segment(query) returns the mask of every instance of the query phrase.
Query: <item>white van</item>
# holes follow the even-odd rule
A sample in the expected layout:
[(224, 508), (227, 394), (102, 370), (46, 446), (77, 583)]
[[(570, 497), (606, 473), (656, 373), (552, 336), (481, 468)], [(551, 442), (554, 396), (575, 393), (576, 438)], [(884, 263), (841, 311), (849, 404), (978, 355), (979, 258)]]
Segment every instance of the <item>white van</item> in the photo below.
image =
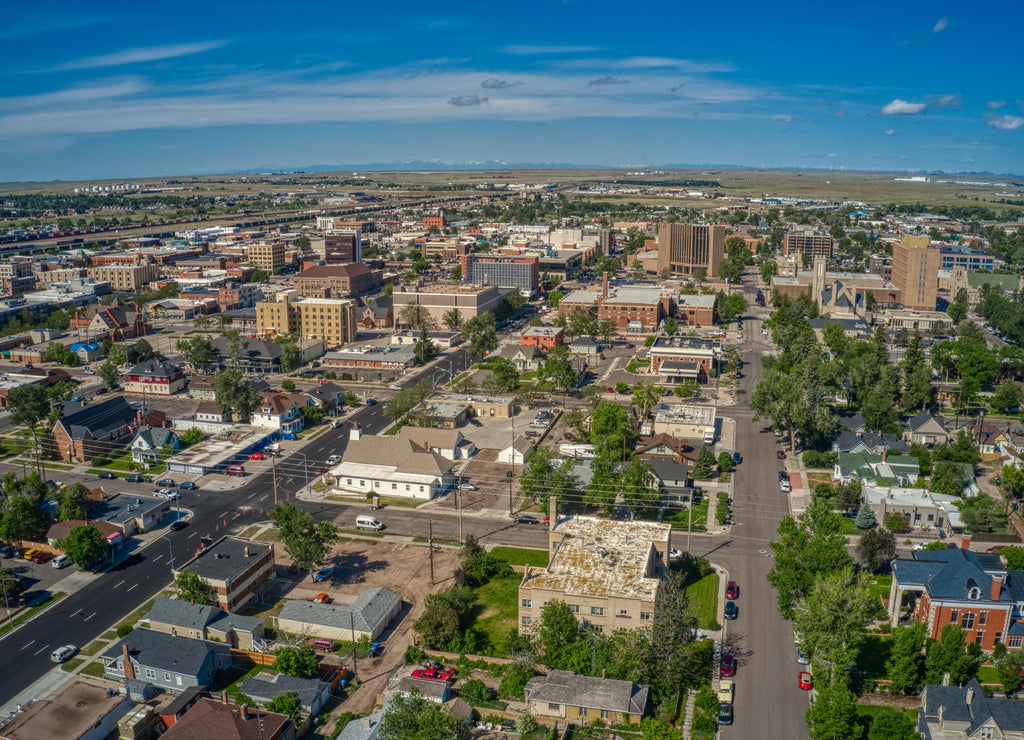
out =
[(704, 432), (704, 436), (703, 440), (705, 445), (713, 445), (715, 442), (715, 432), (713, 431), (707, 430)]
[(57, 649), (51, 653), (51, 661), (55, 663), (62, 664), (76, 654), (78, 648), (73, 645), (66, 645)]
[(51, 567), (59, 569), (66, 567), (68, 564), (68, 556), (65, 554), (61, 554), (54, 558), (51, 562)]
[(363, 530), (370, 530), (379, 531), (385, 529), (384, 525), (380, 520), (373, 516), (367, 515), (358, 515), (356, 520), (357, 528)]

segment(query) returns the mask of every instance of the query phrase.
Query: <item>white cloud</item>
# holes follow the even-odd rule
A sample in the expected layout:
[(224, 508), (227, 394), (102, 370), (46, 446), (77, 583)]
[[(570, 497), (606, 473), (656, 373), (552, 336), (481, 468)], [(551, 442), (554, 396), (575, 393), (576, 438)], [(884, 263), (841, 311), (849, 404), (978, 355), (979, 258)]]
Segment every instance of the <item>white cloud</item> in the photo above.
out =
[(532, 45), (510, 45), (503, 48), (502, 51), (509, 54), (526, 56), (562, 54), (587, 53), (597, 51), (597, 47), (589, 46), (554, 46)]
[(897, 98), (890, 103), (882, 107), (881, 112), (885, 116), (898, 115), (913, 115), (918, 114), (925, 110), (926, 106), (924, 103), (913, 103)]
[(999, 116), (988, 116), (988, 125), (1005, 131), (1015, 130), (1024, 126), (1024, 117), (1009, 115), (1003, 115)]
[(888, 129), (883, 133), (887, 136), (894, 136), (898, 134), (898, 131), (894, 129)]
[(833, 118), (839, 119), (847, 116), (847, 111), (845, 110), (840, 110), (833, 113)]
[(944, 17), (938, 20), (935, 24), (933, 28), (933, 33), (938, 33), (944, 30), (948, 25), (948, 20)]
[(992, 110), (997, 110), (1003, 108), (1006, 104), (1007, 101), (1003, 100), (998, 100), (994, 101), (989, 101), (986, 107)]
[(213, 41), (207, 42), (149, 47), (145, 48), (130, 49), (109, 54), (89, 57), (67, 62), (54, 67), (53, 71), (62, 71), (134, 64), (192, 55), (224, 46), (227, 41)]
[(115, 98), (122, 98), (137, 94), (149, 89), (151, 86), (144, 78), (136, 76), (124, 76), (97, 81), (93, 84), (73, 87), (58, 91), (40, 93), (35, 95), (4, 98), (0, 98), (0, 112), (87, 103)]
[(930, 96), (926, 97), (927, 104), (939, 109), (944, 110), (948, 108), (957, 109), (962, 109), (964, 106), (962, 98), (962, 93), (959, 93)]

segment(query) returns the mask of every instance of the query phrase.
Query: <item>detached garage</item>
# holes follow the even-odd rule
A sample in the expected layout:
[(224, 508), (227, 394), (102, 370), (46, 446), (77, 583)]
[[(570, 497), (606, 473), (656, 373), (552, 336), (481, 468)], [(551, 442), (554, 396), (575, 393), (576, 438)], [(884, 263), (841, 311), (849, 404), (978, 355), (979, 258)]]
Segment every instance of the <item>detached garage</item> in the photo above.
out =
[(292, 633), (337, 640), (351, 640), (354, 627), (356, 641), (364, 636), (375, 641), (387, 628), (396, 615), (401, 611), (402, 603), (399, 596), (384, 588), (374, 588), (359, 595), (351, 606), (344, 606), (292, 600), (285, 603), (278, 618), (278, 629)]

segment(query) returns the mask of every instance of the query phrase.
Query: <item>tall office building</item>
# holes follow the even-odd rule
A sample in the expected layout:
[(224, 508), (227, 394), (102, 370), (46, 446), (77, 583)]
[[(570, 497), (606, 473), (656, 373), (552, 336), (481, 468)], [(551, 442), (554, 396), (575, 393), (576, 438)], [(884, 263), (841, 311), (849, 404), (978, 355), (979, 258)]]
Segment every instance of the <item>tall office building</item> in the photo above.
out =
[(661, 225), (658, 232), (658, 272), (668, 268), (673, 274), (692, 275), (699, 269), (705, 270), (707, 277), (717, 277), (725, 254), (725, 226), (674, 223)]
[(783, 254), (787, 256), (792, 255), (806, 255), (812, 258), (821, 257), (828, 259), (833, 258), (834, 240), (828, 233), (820, 233), (809, 229), (807, 230), (790, 232), (786, 234), (783, 247)]
[(354, 263), (362, 260), (361, 248), (362, 244), (362, 236), (360, 230), (352, 229), (330, 233), (325, 236), (325, 263), (329, 265)]
[(905, 308), (932, 311), (936, 309), (938, 283), (938, 273), (942, 260), (941, 249), (930, 246), (930, 238), (926, 236), (914, 236), (904, 235), (899, 243), (892, 245), (892, 282), (899, 291), (900, 299)]
[(539, 257), (535, 255), (505, 255), (493, 253), (462, 255), (461, 260), (462, 273), (466, 282), (493, 286), (518, 288), (524, 296), (531, 297), (539, 288)]

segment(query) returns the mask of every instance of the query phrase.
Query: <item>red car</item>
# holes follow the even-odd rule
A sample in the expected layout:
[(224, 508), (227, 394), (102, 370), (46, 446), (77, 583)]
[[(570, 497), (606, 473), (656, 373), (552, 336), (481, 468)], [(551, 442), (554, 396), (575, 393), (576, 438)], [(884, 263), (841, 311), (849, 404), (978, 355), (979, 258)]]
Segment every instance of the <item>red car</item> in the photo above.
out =
[(739, 593), (738, 584), (734, 581), (730, 580), (727, 584), (725, 594), (726, 598), (732, 600), (738, 598)]
[(261, 453), (257, 452), (258, 453), (253, 453), (249, 455), (249, 460), (263, 460), (265, 456)]
[(802, 671), (798, 673), (798, 685), (800, 689), (807, 690), (811, 690), (813, 687), (813, 682), (812, 675), (808, 672)]
[(722, 677), (732, 677), (735, 675), (736, 665), (735, 658), (730, 654), (723, 654), (720, 663), (720, 673)]
[(44, 551), (38, 553), (32, 557), (32, 562), (38, 564), (42, 564), (48, 562), (53, 556), (49, 553)]
[(414, 670), (412, 674), (413, 677), (427, 680), (444, 681), (451, 681), (456, 673), (456, 669), (426, 668)]

